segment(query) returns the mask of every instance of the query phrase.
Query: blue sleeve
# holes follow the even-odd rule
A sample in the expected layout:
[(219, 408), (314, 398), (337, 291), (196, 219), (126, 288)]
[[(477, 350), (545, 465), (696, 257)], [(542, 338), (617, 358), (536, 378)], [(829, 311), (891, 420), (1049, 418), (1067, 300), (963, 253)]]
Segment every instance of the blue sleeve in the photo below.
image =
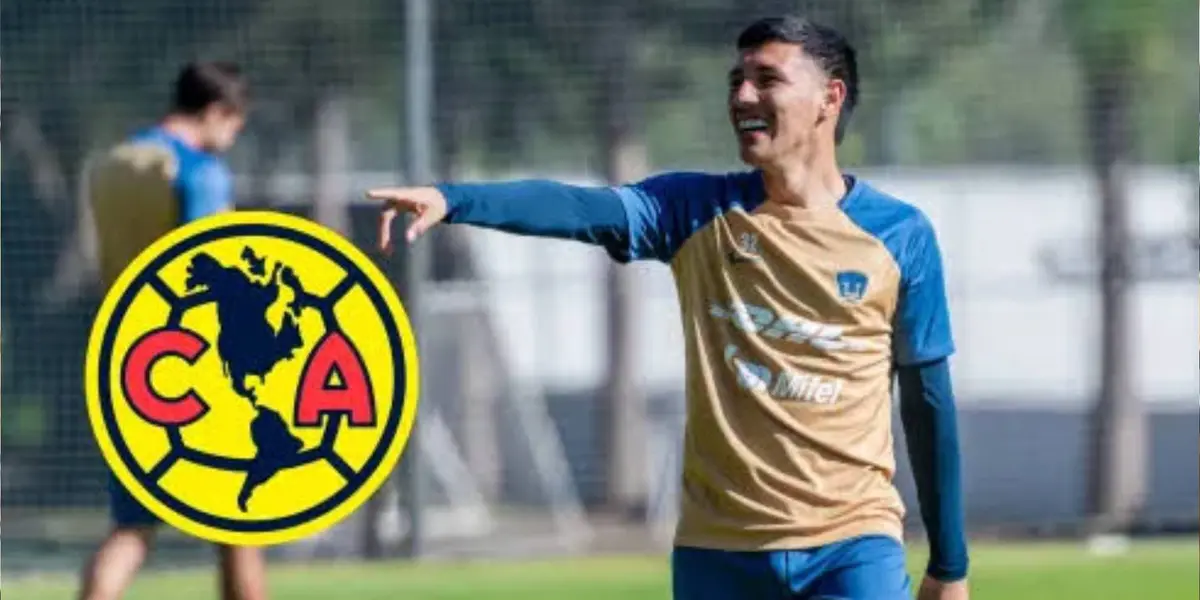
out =
[(497, 183), (444, 183), (436, 186), (446, 198), (448, 211), (444, 222), (478, 226), (521, 235), (581, 241), (603, 247), (611, 254), (617, 253), (624, 245), (623, 237), (627, 228), (626, 220), (619, 197), (609, 188), (576, 186), (545, 180), (523, 180)]
[(936, 235), (931, 223), (922, 215), (917, 215), (906, 238), (900, 262), (901, 279), (894, 325), (893, 348), (897, 364), (903, 366), (927, 362), (947, 357), (955, 351), (945, 289), (942, 259)]
[(178, 185), (180, 199), (180, 223), (185, 224), (207, 216), (230, 210), (233, 206), (232, 177), (227, 168), (219, 161), (209, 161), (190, 169), (183, 170), (180, 174)]
[(493, 183), (446, 183), (436, 186), (447, 198), (448, 210), (446, 222), (480, 226), (522, 235), (575, 240), (602, 246), (614, 260), (621, 262), (646, 259), (669, 261), (682, 241), (716, 213), (719, 206), (719, 177), (701, 174), (673, 173), (650, 178), (637, 183), (612, 187), (584, 187), (543, 180), (528, 180)]
[(954, 581), (966, 578), (969, 561), (964, 525), (964, 513), (961, 484), (961, 466), (956, 411), (948, 361), (941, 359), (921, 366), (900, 367), (899, 372), (901, 419), (904, 427), (908, 453), (916, 486), (921, 516), (925, 526), (930, 547), (930, 556), (926, 571), (933, 578), (945, 581)]

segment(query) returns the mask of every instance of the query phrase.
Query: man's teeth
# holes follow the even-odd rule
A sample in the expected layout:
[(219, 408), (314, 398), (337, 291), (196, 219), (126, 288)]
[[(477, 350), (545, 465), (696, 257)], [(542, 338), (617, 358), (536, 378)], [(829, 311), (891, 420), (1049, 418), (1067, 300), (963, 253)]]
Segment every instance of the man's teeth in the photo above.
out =
[(752, 118), (738, 120), (738, 129), (742, 131), (752, 131), (763, 130), (767, 128), (767, 123), (764, 119)]

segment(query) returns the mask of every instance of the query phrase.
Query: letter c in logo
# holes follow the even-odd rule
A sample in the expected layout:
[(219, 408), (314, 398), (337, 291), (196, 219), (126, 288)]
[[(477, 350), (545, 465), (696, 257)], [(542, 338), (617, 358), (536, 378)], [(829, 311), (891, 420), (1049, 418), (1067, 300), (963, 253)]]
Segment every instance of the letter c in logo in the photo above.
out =
[(161, 359), (171, 356), (181, 357), (191, 363), (195, 362), (209, 346), (205, 340), (190, 332), (178, 329), (158, 329), (147, 334), (136, 342), (126, 356), (122, 370), (122, 383), (133, 408), (143, 419), (161, 426), (182, 426), (190, 424), (200, 418), (208, 411), (208, 407), (194, 390), (190, 389), (178, 398), (165, 398), (153, 390), (150, 381), (150, 375), (155, 364)]

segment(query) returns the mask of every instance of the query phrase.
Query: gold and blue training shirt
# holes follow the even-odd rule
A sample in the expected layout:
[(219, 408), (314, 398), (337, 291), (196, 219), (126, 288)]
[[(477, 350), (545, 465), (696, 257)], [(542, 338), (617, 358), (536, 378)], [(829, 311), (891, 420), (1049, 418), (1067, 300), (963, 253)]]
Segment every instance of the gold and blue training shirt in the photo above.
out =
[(954, 406), (946, 360), (954, 350), (938, 243), (933, 226), (921, 211), (847, 174), (847, 193), (835, 207), (807, 209), (769, 201), (759, 171), (722, 174), (670, 173), (614, 188), (572, 186), (542, 180), (438, 186), (448, 198), (448, 222), (478, 225), (519, 234), (570, 239), (601, 245), (616, 261), (657, 260), (670, 265), (676, 284), (686, 347), (686, 413), (681, 514), (676, 535), (676, 545), (733, 550), (802, 549), (870, 533), (902, 538), (903, 503), (893, 482), (892, 383), (899, 369), (902, 415), (923, 516), (933, 548), (929, 572), (945, 578), (965, 575), (967, 557), (963, 533)]

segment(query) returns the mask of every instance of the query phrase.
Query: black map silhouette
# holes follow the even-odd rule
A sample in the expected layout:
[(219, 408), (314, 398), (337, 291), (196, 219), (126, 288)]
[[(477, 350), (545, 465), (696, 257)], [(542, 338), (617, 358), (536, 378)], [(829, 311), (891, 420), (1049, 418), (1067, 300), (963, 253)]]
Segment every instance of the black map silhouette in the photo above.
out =
[[(279, 362), (291, 360), (304, 343), (296, 320), (311, 298), (291, 268), (276, 262), (270, 276), (266, 276), (267, 258), (258, 256), (248, 245), (240, 255), (246, 269), (224, 265), (207, 253), (198, 253), (190, 262), (186, 284), (189, 291), (209, 295), (216, 303), (219, 328), (216, 347), (234, 392), (256, 406), (257, 414), (251, 423), (249, 433), (256, 450), (238, 498), (238, 506), (244, 513), (254, 491), (285, 467), (296, 464), (304, 443), (291, 432), (285, 420), (276, 412), (257, 403), (257, 394), (245, 384), (249, 376), (257, 376), (261, 383)], [(294, 299), (287, 305), (281, 326), (277, 331), (267, 318), (267, 310), (278, 301), (285, 286), (292, 289)]]

